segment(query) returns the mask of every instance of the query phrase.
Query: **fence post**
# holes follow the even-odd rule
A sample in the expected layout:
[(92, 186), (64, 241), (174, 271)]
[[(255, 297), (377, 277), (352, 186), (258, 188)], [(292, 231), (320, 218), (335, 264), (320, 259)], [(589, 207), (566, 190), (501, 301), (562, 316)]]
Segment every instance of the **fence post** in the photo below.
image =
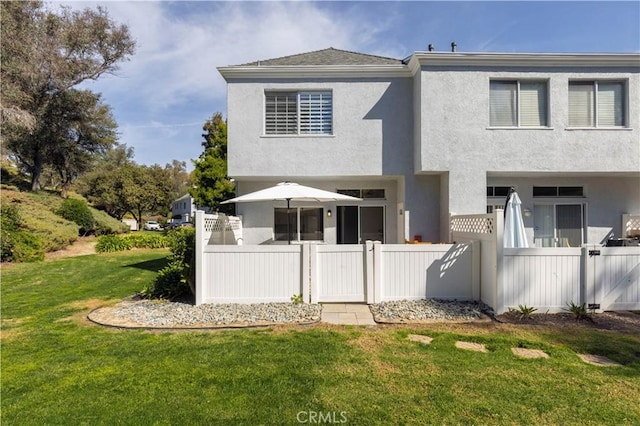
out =
[(472, 251), (472, 269), (471, 274), (472, 296), (473, 300), (477, 301), (481, 301), (480, 287), (481, 289), (481, 244), (479, 240), (474, 240), (469, 243)]
[(496, 280), (495, 287), (496, 305), (494, 309), (497, 315), (505, 312), (504, 301), (504, 273), (503, 269), (504, 265), (504, 217), (502, 209), (496, 209), (494, 213), (495, 221), (495, 225), (494, 229), (495, 233), (496, 254), (496, 274), (495, 276)]
[(382, 245), (380, 241), (375, 241), (373, 244), (373, 265), (374, 303), (378, 303), (382, 302), (383, 293), (382, 288), (383, 284), (382, 273), (383, 269), (381, 252), (382, 250)]
[(310, 299), (311, 303), (318, 303), (319, 299), (319, 295), (318, 258), (318, 248), (315, 244), (309, 246), (309, 277), (310, 295)]
[(368, 305), (374, 303), (375, 297), (375, 288), (374, 284), (375, 280), (374, 273), (374, 245), (372, 241), (367, 240), (363, 246), (364, 266), (365, 270), (364, 275), (366, 294), (366, 301)]
[(302, 284), (301, 288), (302, 292), (302, 297), (304, 302), (311, 302), (310, 285), (310, 243), (303, 243), (301, 246), (301, 264), (302, 272), (301, 274)]
[(203, 257), (205, 222), (204, 211), (198, 209), (195, 213), (195, 229), (196, 233), (195, 238), (195, 266), (196, 294), (195, 301), (196, 305), (202, 304), (204, 299), (204, 266)]

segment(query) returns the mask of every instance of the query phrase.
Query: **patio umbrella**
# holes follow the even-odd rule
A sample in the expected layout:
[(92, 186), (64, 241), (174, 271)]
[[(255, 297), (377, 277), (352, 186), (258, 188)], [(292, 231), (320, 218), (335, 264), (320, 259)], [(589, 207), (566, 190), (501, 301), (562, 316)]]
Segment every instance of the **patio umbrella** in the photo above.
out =
[(508, 195), (504, 213), (504, 247), (511, 248), (529, 248), (528, 244), (524, 224), (521, 208), (521, 201), (515, 189), (511, 188)]
[(362, 199), (298, 184), (293, 182), (281, 182), (274, 186), (247, 194), (222, 202), (221, 204), (244, 202), (272, 201), (283, 200), (287, 200), (287, 229), (288, 243), (290, 244), (291, 240), (289, 219), (290, 201), (308, 201), (317, 202), (340, 201), (362, 201)]

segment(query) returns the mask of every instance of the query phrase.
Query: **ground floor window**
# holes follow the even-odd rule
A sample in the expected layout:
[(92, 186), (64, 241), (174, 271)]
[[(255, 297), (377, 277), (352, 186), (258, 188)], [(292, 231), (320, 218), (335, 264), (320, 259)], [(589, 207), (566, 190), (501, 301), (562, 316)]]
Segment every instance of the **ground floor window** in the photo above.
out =
[(274, 208), (274, 241), (324, 241), (324, 233), (323, 208)]
[(584, 241), (584, 204), (534, 204), (534, 242), (536, 247), (580, 247)]

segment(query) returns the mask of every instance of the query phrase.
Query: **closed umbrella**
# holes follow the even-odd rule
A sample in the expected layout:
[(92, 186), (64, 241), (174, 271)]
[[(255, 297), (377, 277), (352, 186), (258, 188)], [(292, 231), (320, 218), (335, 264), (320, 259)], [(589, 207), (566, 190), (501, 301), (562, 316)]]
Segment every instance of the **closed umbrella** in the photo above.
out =
[[(293, 182), (281, 182), (274, 186), (247, 194), (222, 202), (221, 204), (244, 202), (253, 202), (268, 201), (287, 200), (287, 213), (289, 213), (291, 201), (307, 201), (318, 202), (341, 201), (362, 201), (362, 199), (298, 184)], [(291, 240), (290, 229), (290, 223), (287, 223), (287, 228), (288, 242), (290, 245)]]
[(511, 248), (527, 248), (529, 247), (526, 235), (521, 208), (521, 201), (515, 189), (511, 188), (511, 189), (507, 198), (504, 215), (504, 247)]

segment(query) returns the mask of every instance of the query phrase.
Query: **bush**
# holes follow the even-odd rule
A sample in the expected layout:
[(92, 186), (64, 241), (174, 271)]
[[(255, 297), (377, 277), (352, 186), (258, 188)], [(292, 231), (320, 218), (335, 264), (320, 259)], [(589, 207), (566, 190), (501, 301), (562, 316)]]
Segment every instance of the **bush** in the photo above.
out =
[(169, 239), (164, 235), (157, 233), (137, 233), (133, 234), (129, 234), (121, 237), (129, 240), (133, 248), (164, 248), (169, 247)]
[(189, 293), (189, 287), (183, 278), (184, 270), (184, 266), (179, 262), (171, 262), (168, 266), (159, 271), (155, 280), (139, 293), (143, 297), (151, 299), (161, 299), (174, 300), (183, 296)]
[(132, 243), (130, 240), (117, 235), (104, 235), (99, 237), (96, 245), (96, 252), (98, 253), (115, 252), (129, 250), (133, 247)]
[(0, 224), (1, 228), (0, 243), (0, 257), (2, 261), (26, 262), (39, 261), (44, 259), (44, 245), (43, 240), (39, 236), (22, 229), (23, 223), (17, 207), (11, 204), (3, 204), (0, 213)]
[(142, 290), (141, 296), (148, 298), (160, 298), (172, 300), (182, 297), (190, 293), (195, 295), (195, 228), (179, 228), (168, 232), (166, 238), (172, 253), (169, 258), (170, 262), (168, 266), (159, 271), (155, 281)]
[(94, 221), (94, 232), (96, 236), (115, 234), (121, 234), (126, 233), (130, 230), (128, 225), (108, 215), (106, 212), (92, 208), (90, 208)]
[(129, 250), (135, 248), (165, 248), (169, 246), (169, 239), (165, 236), (161, 234), (139, 233), (134, 234), (118, 235), (104, 235), (99, 237), (96, 247), (96, 251), (99, 253), (121, 251)]
[(9, 250), (6, 254), (8, 258), (6, 260), (10, 260), (16, 262), (34, 262), (44, 260), (43, 240), (39, 236), (26, 231), (15, 231), (2, 236), (3, 240), (3, 249), (2, 256), (5, 261), (5, 238), (9, 241), (6, 242)]
[(64, 199), (61, 208), (55, 212), (66, 219), (75, 223), (79, 226), (79, 230), (80, 234), (85, 235), (93, 230), (94, 222), (93, 216), (88, 206), (84, 201), (76, 199)]

